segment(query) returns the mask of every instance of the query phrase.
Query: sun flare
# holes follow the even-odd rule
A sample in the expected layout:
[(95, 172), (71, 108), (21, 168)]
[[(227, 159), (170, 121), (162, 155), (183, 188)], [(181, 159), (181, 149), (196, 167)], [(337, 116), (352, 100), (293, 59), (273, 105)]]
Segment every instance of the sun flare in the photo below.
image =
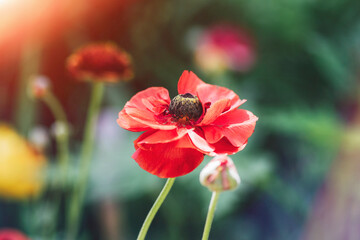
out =
[(1, 7), (12, 4), (12, 3), (16, 1), (10, 0), (0, 0), (0, 7)]

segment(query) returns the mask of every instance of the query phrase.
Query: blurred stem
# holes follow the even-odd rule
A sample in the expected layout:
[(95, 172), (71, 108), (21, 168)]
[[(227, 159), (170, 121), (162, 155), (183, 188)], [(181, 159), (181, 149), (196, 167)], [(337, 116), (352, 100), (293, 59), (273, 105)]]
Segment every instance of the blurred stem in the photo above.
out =
[(355, 116), (354, 122), (360, 124), (360, 85), (359, 82), (356, 88), (356, 97), (357, 103), (356, 101), (357, 106)]
[(58, 100), (50, 90), (42, 99), (50, 109), (55, 118), (57, 123), (64, 124), (65, 128), (65, 132), (62, 134), (56, 134), (56, 138), (58, 153), (58, 159), (61, 169), (60, 180), (62, 180), (62, 184), (65, 184), (67, 180), (67, 176), (69, 161), (69, 126), (65, 112), (63, 108)]
[(93, 82), (91, 97), (86, 120), (84, 136), (80, 159), (80, 171), (79, 176), (75, 185), (73, 191), (68, 211), (67, 228), (67, 239), (72, 240), (76, 239), (77, 234), (81, 218), (84, 199), (87, 184), (90, 170), (91, 162), (91, 158), (93, 151), (92, 152), (95, 139), (95, 129), (97, 122), (102, 99), (104, 90), (104, 83), (100, 82)]
[(23, 47), (20, 65), (20, 76), (17, 95), (15, 112), (14, 113), (14, 119), (16, 126), (18, 130), (22, 135), (26, 135), (32, 124), (34, 120), (35, 116), (35, 107), (33, 102), (29, 100), (26, 93), (28, 84), (28, 81), (31, 76), (38, 74), (40, 66), (42, 48), (40, 43), (33, 39), (34, 40), (28, 40)]
[[(55, 135), (57, 147), (57, 155), (60, 172), (57, 177), (55, 182), (56, 186), (61, 186), (62, 188), (66, 186), (68, 177), (67, 175), (69, 168), (69, 159), (70, 161), (69, 152), (69, 125), (67, 119), (66, 114), (63, 108), (58, 100), (51, 91), (48, 91), (42, 99), (49, 108), (54, 116), (57, 124), (64, 124), (65, 132), (61, 133), (56, 133)], [(55, 230), (57, 225), (57, 222), (60, 206), (61, 197), (59, 193), (54, 200), (54, 220), (51, 226), (46, 229), (46, 233), (55, 234)]]
[(211, 227), (213, 220), (216, 207), (220, 193), (221, 192), (213, 192), (212, 195), (209, 207), (208, 212), (204, 229), (203, 233), (202, 240), (206, 240), (208, 239), (211, 228)]
[(151, 223), (157, 212), (160, 207), (168, 194), (173, 185), (175, 178), (168, 178), (168, 179), (162, 190), (154, 203), (147, 216), (142, 226), (138, 236), (137, 239), (138, 240), (144, 240)]

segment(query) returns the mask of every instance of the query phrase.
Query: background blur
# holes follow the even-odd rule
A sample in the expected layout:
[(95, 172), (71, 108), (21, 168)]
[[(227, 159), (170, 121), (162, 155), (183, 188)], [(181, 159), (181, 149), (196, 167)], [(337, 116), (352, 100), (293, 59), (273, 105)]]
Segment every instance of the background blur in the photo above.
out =
[[(169, 89), (171, 97), (176, 95), (176, 84), (183, 70), (192, 70), (205, 82), (228, 87), (248, 102), (241, 106), (259, 117), (255, 131), (246, 148), (232, 157), (242, 178), (242, 183), (238, 189), (221, 195), (211, 233), (211, 239), (241, 240), (339, 239), (360, 239), (360, 138), (360, 84), (359, 80), (360, 58), (360, 0), (333, 0), (323, 1), (301, 0), (225, 0), (221, 1), (201, 0), (152, 0), (77, 0), (0, 0), (0, 121), (11, 126), (28, 139), (34, 127), (42, 127), (49, 133), (54, 120), (47, 107), (39, 102), (29, 100), (26, 94), (26, 84), (30, 76), (40, 74), (51, 78), (53, 90), (65, 109), (72, 127), (70, 148), (75, 164), (81, 140), (89, 94), (89, 84), (72, 80), (65, 68), (66, 58), (76, 49), (88, 43), (108, 41), (116, 43), (133, 57), (135, 77), (132, 81), (107, 85), (97, 132), (96, 146), (89, 188), (87, 193), (85, 217), (81, 225), (82, 239), (135, 239), (147, 213), (165, 181), (140, 169), (131, 157), (134, 150), (132, 142), (139, 135), (122, 129), (116, 125), (117, 114), (134, 93), (151, 86), (163, 86)], [(198, 177), (200, 171), (210, 158), (206, 158), (198, 169), (186, 176), (177, 179), (173, 188), (149, 230), (148, 239), (162, 240), (200, 239), (211, 193), (200, 185)], [(5, 197), (0, 199), (0, 228), (16, 228), (35, 239), (43, 239), (39, 233), (46, 227), (53, 214), (51, 199), (55, 193), (50, 191), (36, 201), (13, 201)], [(45, 151), (51, 166), (55, 159), (56, 146), (52, 137)], [(60, 213), (59, 230), (63, 227)]]

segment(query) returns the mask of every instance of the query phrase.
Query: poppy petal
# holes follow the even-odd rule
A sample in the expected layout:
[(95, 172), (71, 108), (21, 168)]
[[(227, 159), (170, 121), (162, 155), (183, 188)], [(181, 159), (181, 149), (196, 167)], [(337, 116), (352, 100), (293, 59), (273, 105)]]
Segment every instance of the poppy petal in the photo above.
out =
[(258, 119), (253, 113), (247, 110), (241, 109), (236, 109), (236, 110), (229, 112), (218, 117), (213, 123), (215, 125), (223, 126), (227, 125), (240, 124), (248, 121), (252, 122), (256, 122)]
[(196, 76), (193, 72), (184, 70), (179, 80), (178, 85), (178, 93), (181, 94), (192, 93), (190, 94), (196, 95), (196, 90), (198, 86), (203, 85), (208, 85), (205, 83)]
[(135, 152), (132, 157), (138, 163), (140, 167), (152, 174), (156, 175), (161, 178), (171, 178), (181, 176), (189, 173), (195, 169), (202, 161), (204, 157), (204, 154), (195, 149), (189, 148), (181, 148), (177, 147), (177, 141), (168, 143), (160, 144), (153, 144), (151, 150), (146, 150), (139, 148)]
[(188, 135), (189, 135), (191, 141), (198, 150), (206, 154), (211, 156), (214, 155), (213, 150), (214, 152), (214, 147), (211, 146), (205, 139), (195, 132), (193, 131), (188, 131)]
[(228, 155), (234, 154), (243, 149), (244, 149), (247, 143), (247, 141), (241, 146), (239, 147), (233, 146), (228, 139), (224, 137), (219, 141), (216, 143), (211, 145), (215, 148), (214, 152), (217, 154), (230, 154)]
[(144, 103), (143, 104), (143, 99), (152, 98), (164, 100), (170, 103), (170, 99), (169, 95), (168, 90), (162, 87), (151, 87), (139, 92), (136, 94), (126, 103), (125, 107), (134, 107), (142, 109), (146, 109), (146, 107)]
[(162, 129), (167, 130), (174, 129), (177, 127), (174, 125), (168, 125), (161, 123), (156, 120), (156, 116), (161, 113), (161, 109), (165, 109), (170, 102), (168, 91), (164, 88), (160, 87), (152, 87), (138, 93), (129, 100), (125, 105), (123, 110), (119, 113), (118, 124), (126, 129), (133, 131), (142, 131), (150, 128), (157, 129)]
[(222, 99), (217, 101), (208, 108), (205, 114), (203, 119), (200, 123), (199, 125), (207, 125), (211, 123), (217, 118), (218, 118), (223, 111), (230, 105), (230, 100), (228, 99)]
[(238, 147), (242, 147), (247, 141), (254, 131), (255, 126), (258, 119), (255, 115), (246, 110), (238, 109), (227, 113), (217, 118), (211, 125), (202, 127), (204, 134), (205, 138), (208, 142), (213, 144), (219, 141), (221, 138), (226, 137), (233, 146)]
[(147, 126), (150, 128), (155, 129), (169, 130), (177, 128), (178, 127), (174, 124), (168, 124), (170, 125), (163, 124), (159, 122), (155, 119), (155, 114), (149, 111), (139, 109), (135, 108), (127, 108), (125, 110), (129, 117), (130, 117), (134, 120)]
[(217, 142), (224, 136), (223, 132), (221, 128), (216, 126), (205, 126), (201, 128), (203, 130), (205, 139), (210, 143), (212, 144)]
[(255, 122), (252, 123), (248, 122), (250, 123), (246, 123), (239, 125), (229, 126), (229, 128), (225, 129), (224, 136), (229, 140), (231, 144), (237, 147), (240, 147), (247, 143), (248, 139), (252, 134), (254, 131), (255, 126)]
[(213, 104), (219, 100), (224, 99), (229, 99), (230, 101), (230, 105), (229, 109), (225, 109), (227, 112), (237, 108), (247, 100), (240, 100), (240, 99), (236, 93), (224, 87), (217, 86), (209, 84), (202, 84), (204, 85), (199, 85), (197, 89), (197, 95), (202, 103), (203, 104), (209, 103)]
[(123, 110), (119, 112), (119, 116), (117, 120), (117, 122), (119, 126), (130, 131), (136, 132), (143, 131), (150, 129), (148, 125), (138, 122), (131, 118), (125, 111), (125, 109), (123, 109)]
[(151, 145), (161, 143), (166, 143), (178, 140), (184, 136), (187, 132), (187, 130), (183, 128), (178, 128), (180, 129), (166, 130), (158, 130), (144, 133), (133, 143), (138, 146), (143, 148), (143, 150), (146, 145)]

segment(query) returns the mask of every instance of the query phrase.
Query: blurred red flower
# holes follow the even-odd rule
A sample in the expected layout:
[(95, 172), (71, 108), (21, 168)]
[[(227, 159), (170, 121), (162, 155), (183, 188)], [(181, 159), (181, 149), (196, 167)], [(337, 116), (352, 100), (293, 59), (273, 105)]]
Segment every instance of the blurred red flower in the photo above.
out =
[(124, 51), (120, 49), (113, 44), (107, 43), (101, 43), (99, 44), (91, 44), (84, 47), (80, 49), (71, 55), (68, 59), (67, 63), (67, 67), (70, 73), (76, 78), (80, 80), (90, 80), (110, 82), (125, 81), (131, 79), (133, 76), (133, 71), (131, 59), (129, 55)]
[(178, 95), (171, 100), (168, 91), (161, 87), (152, 87), (138, 93), (130, 99), (120, 113), (117, 121), (120, 126), (131, 131), (146, 131), (134, 142), (136, 151), (132, 156), (143, 169), (162, 178), (169, 178), (184, 175), (194, 170), (202, 161), (205, 154), (212, 156), (219, 154), (233, 154), (243, 149), (253, 132), (258, 118), (249, 111), (237, 108), (247, 100), (242, 100), (232, 91), (226, 88), (207, 84), (202, 81), (192, 72), (184, 71), (178, 82)]
[(28, 238), (20, 232), (16, 230), (10, 229), (1, 229), (0, 232), (0, 240), (31, 240)]

